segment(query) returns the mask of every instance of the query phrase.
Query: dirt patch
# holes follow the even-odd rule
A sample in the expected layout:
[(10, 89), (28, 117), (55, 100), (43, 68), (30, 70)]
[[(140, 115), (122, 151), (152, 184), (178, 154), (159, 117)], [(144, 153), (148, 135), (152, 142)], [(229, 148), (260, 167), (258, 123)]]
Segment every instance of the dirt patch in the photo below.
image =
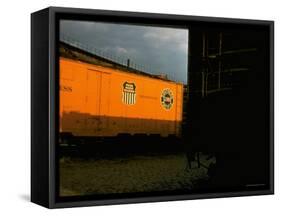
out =
[[(60, 161), (60, 196), (86, 195), (101, 194), (122, 193), (145, 192), (170, 190), (185, 189), (191, 189), (195, 181), (208, 178), (206, 168), (197, 168), (196, 163), (193, 164), (194, 169), (186, 169), (187, 163), (185, 155), (181, 154), (174, 155), (148, 156), (136, 156), (121, 158), (97, 160), (93, 159), (86, 160), (70, 158), (62, 158)], [(204, 161), (202, 162), (208, 165), (211, 161)]]

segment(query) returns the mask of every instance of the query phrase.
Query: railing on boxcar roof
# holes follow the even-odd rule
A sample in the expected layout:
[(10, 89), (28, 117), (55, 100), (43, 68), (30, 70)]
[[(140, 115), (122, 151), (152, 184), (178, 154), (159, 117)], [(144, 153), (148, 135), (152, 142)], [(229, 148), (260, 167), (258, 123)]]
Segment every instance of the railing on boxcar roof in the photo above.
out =
[[(118, 56), (111, 53), (94, 47), (81, 42), (78, 40), (65, 34), (60, 34), (60, 41), (67, 44), (84, 51), (103, 58), (114, 63), (121, 65), (128, 68), (146, 73), (156, 75), (160, 75), (159, 71), (157, 74), (156, 70), (149, 65), (136, 63), (136, 61), (131, 61), (133, 60), (129, 58), (124, 56)], [(172, 81), (181, 82), (175, 78), (176, 77), (171, 74), (167, 75), (166, 74), (162, 76), (168, 76), (168, 80), (174, 80)]]

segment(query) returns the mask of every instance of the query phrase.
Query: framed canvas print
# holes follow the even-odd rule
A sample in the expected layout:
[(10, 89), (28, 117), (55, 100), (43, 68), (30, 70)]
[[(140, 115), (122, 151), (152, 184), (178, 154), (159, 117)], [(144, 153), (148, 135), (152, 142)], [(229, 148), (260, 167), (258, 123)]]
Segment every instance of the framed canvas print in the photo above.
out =
[(31, 201), (49, 208), (162, 201), (190, 199), (273, 194), (273, 41), (274, 21), (232, 19), (98, 10), (51, 7), (31, 14), (31, 136)]

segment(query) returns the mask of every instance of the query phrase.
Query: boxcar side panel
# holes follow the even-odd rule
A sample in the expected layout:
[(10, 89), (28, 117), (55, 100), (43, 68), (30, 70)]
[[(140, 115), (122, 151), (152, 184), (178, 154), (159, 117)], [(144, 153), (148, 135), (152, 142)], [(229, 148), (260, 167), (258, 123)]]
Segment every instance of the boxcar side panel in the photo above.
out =
[(60, 58), (60, 64), (61, 84), (60, 99), (61, 132), (70, 132), (77, 136), (115, 136), (122, 133), (137, 134), (159, 134), (162, 136), (175, 135), (180, 136), (180, 128), (182, 117), (183, 85), (179, 83), (154, 78), (134, 73), (101, 66), (84, 63), (68, 59)]

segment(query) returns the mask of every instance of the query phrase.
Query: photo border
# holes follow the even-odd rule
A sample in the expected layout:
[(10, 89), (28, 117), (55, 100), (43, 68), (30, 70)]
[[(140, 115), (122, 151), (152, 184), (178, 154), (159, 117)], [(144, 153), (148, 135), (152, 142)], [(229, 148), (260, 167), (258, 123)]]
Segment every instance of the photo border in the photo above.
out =
[[(238, 19), (222, 18), (206, 17), (146, 13), (115, 11), (69, 8), (49, 7), (49, 208), (75, 207), (82, 206), (105, 205), (117, 204), (138, 203), (166, 201), (179, 200), (187, 200), (207, 198), (236, 197), (242, 196), (274, 194), (274, 118), (274, 31), (274, 21), (269, 21)], [(242, 25), (240, 24), (251, 25), (264, 26), (269, 28), (270, 40), (270, 57), (270, 69), (269, 73), (270, 79), (270, 93), (269, 97), (270, 103), (269, 123), (270, 137), (269, 143), (270, 151), (270, 188), (263, 190), (242, 191), (232, 192), (217, 192), (198, 194), (166, 195), (151, 196), (122, 198), (114, 198), (95, 200), (61, 200), (57, 198), (58, 186), (57, 182), (58, 174), (58, 168), (57, 164), (58, 158), (56, 154), (56, 145), (58, 138), (58, 132), (57, 128), (59, 119), (58, 105), (59, 101), (58, 92), (59, 94), (59, 66), (58, 61), (59, 57), (58, 52), (59, 35), (58, 20), (63, 18), (79, 17), (80, 21), (82, 17), (86, 20), (94, 18), (105, 21), (129, 21), (135, 24), (141, 22), (145, 24), (151, 23), (151, 21), (155, 22), (155, 26), (162, 23), (162, 27), (181, 26), (188, 26), (187, 23), (209, 23), (210, 25), (233, 24)]]

